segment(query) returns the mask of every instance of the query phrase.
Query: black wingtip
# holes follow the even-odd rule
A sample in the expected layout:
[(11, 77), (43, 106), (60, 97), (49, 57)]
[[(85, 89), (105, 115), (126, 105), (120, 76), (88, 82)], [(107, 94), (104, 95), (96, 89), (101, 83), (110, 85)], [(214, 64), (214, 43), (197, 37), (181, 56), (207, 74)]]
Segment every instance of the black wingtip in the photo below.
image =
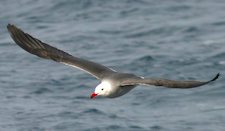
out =
[(7, 29), (11, 29), (9, 28), (13, 26), (13, 25), (9, 23), (8, 22)]
[(14, 27), (15, 28), (16, 27), (12, 24), (8, 23), (7, 28), (10, 33)]
[(210, 81), (214, 81), (218, 79), (220, 75), (220, 73), (216, 73), (218, 74)]

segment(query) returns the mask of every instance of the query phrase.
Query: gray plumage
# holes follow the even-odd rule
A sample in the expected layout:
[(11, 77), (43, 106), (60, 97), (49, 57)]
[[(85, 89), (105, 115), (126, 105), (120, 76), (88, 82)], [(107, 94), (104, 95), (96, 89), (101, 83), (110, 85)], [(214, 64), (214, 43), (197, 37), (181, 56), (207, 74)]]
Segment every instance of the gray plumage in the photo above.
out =
[(114, 72), (110, 69), (104, 66), (90, 61), (75, 57), (63, 51), (49, 45), (35, 38), (19, 29), (16, 26), (8, 24), (7, 28), (10, 33), (10, 34), (13, 39), (19, 46), (25, 50), (30, 53), (46, 59), (51, 59), (57, 62), (59, 62), (67, 64), (82, 69), (87, 72), (91, 74), (97, 78), (100, 79), (104, 78), (107, 74)]
[(133, 74), (121, 73), (115, 71), (111, 69), (97, 63), (87, 60), (73, 56), (63, 51), (49, 45), (39, 40), (24, 32), (20, 29), (13, 25), (9, 24), (8, 24), (7, 28), (12, 38), (15, 42), (18, 45), (25, 50), (30, 53), (38, 56), (42, 58), (54, 60), (54, 61), (66, 64), (80, 69), (94, 76), (101, 81), (109, 81), (111, 89), (110, 88), (111, 92), (107, 94), (105, 94), (105, 96), (112, 97), (117, 97), (122, 95), (128, 92), (136, 86), (139, 85), (149, 85), (162, 86), (170, 88), (179, 88), (184, 89), (198, 87), (209, 83), (216, 80), (219, 76), (219, 73), (212, 79), (208, 81), (179, 81), (163, 79), (145, 78), (140, 77)]

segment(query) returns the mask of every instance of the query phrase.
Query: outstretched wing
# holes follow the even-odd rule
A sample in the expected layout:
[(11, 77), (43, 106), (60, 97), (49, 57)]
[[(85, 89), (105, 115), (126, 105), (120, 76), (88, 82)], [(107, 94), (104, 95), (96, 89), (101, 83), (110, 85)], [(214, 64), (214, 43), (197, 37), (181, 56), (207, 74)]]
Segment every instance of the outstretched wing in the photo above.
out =
[(122, 82), (121, 81), (121, 86), (132, 85), (149, 85), (162, 86), (170, 88), (179, 88), (184, 89), (198, 87), (209, 83), (216, 80), (216, 78), (217, 80), (220, 74), (218, 73), (214, 78), (208, 81), (179, 81), (163, 79), (158, 79), (142, 78), (133, 78), (127, 79)]
[(8, 24), (7, 28), (12, 38), (19, 46), (25, 50), (30, 53), (46, 59), (50, 59), (55, 61), (58, 62), (78, 68), (94, 76), (99, 79), (103, 79), (105, 76), (106, 75), (110, 73), (113, 73), (114, 71), (104, 66), (97, 63), (76, 57), (73, 56), (63, 51), (49, 45), (39, 40), (24, 32), (20, 29), (13, 25), (9, 24)]

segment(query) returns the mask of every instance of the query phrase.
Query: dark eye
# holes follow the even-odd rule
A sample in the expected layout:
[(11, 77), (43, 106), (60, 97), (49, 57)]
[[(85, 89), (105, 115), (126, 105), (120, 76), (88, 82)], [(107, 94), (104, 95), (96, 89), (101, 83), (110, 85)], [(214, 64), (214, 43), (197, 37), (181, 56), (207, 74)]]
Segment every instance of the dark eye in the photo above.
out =
[(105, 89), (102, 88), (101, 90), (103, 91)]

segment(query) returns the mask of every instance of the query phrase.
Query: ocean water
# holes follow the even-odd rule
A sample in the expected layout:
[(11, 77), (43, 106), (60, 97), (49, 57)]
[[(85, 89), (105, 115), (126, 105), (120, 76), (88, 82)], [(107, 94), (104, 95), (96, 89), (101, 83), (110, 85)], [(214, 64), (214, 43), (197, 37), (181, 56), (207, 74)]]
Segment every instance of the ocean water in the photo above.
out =
[[(225, 0), (171, 0), (167, 1), (153, 0), (69, 0), (65, 1), (47, 0), (0, 0), (0, 7), (0, 131), (7, 131), (123, 131), (225, 131), (225, 77)], [(216, 73), (220, 72), (221, 76), (216, 82), (199, 88), (184, 90), (150, 86), (140, 86), (123, 96), (115, 99), (99, 98), (91, 100), (89, 96), (99, 82), (91, 76), (79, 70), (54, 62), (39, 58), (24, 51), (13, 42), (8, 33), (6, 27), (8, 23), (13, 24), (43, 41), (59, 48), (73, 55), (95, 61), (119, 71), (128, 72), (148, 77), (156, 77), (179, 80), (207, 80), (212, 78)]]

